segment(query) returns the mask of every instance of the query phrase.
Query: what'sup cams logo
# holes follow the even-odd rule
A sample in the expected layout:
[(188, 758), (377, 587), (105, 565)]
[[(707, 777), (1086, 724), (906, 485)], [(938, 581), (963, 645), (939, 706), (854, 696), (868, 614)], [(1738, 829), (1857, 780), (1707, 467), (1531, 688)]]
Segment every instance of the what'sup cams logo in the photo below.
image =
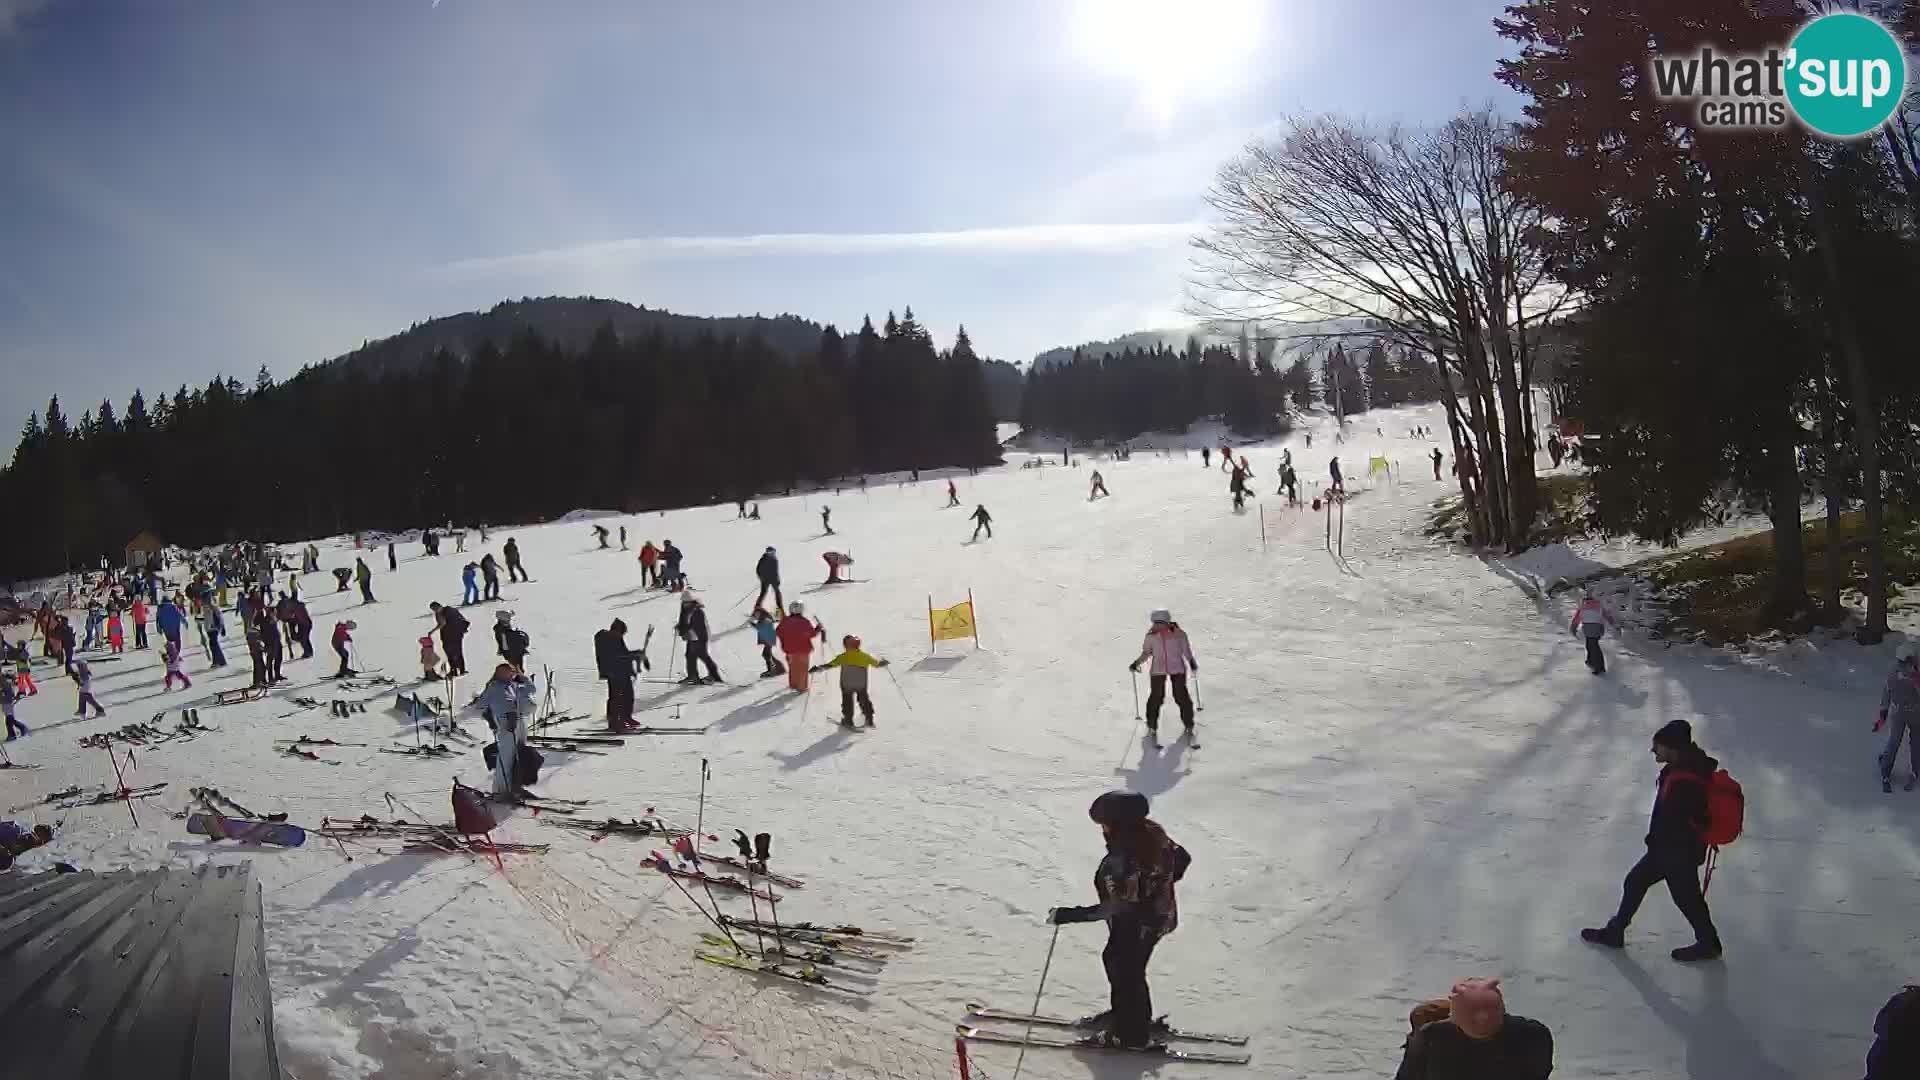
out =
[(1853, 13), (1835, 13), (1820, 17), (1803, 26), (1784, 51), (1774, 47), (1759, 55), (1724, 54), (1705, 46), (1697, 53), (1651, 58), (1650, 69), (1655, 95), (1663, 100), (1694, 101), (1698, 126), (1713, 129), (1779, 129), (1795, 117), (1813, 132), (1843, 140), (1871, 134), (1893, 117), (1907, 88), (1907, 60), (1898, 38), (1875, 18)]

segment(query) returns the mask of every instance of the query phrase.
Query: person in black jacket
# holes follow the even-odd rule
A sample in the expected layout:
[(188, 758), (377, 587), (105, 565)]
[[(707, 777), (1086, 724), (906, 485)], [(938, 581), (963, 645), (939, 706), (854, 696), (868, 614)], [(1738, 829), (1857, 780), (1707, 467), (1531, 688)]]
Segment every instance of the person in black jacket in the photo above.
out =
[(1700, 887), (1696, 869), (1706, 860), (1706, 845), (1701, 835), (1708, 819), (1707, 786), (1719, 763), (1694, 744), (1690, 726), (1685, 720), (1673, 720), (1653, 735), (1652, 753), (1662, 764), (1646, 842), (1647, 852), (1626, 876), (1619, 910), (1604, 927), (1584, 929), (1581, 936), (1588, 942), (1615, 948), (1624, 947), (1624, 933), (1650, 887), (1664, 880), (1674, 901), (1695, 932), (1696, 944), (1672, 950), (1672, 958), (1683, 963), (1720, 957), (1722, 946)]
[(615, 618), (607, 629), (596, 632), (594, 639), (595, 656), (599, 677), (608, 682), (607, 721), (610, 732), (623, 732), (638, 726), (632, 716), (634, 704), (634, 680), (636, 673), (636, 656), (628, 647), (624, 639), (627, 628), (625, 621)]
[[(1440, 1018), (1419, 1025), (1407, 1042), (1395, 1080), (1548, 1080), (1553, 1068), (1553, 1045), (1550, 1030), (1536, 1020), (1507, 1014), (1497, 978), (1468, 978), (1455, 983)], [(1421, 1019), (1422, 1010), (1416, 1010), (1416, 1023)]]
[(1085, 907), (1063, 906), (1048, 912), (1052, 924), (1106, 921), (1110, 934), (1102, 958), (1110, 986), (1110, 1009), (1086, 1021), (1100, 1030), (1084, 1042), (1139, 1049), (1155, 1044), (1156, 1034), (1146, 968), (1157, 943), (1178, 926), (1175, 886), (1190, 863), (1190, 856), (1148, 817), (1149, 802), (1143, 794), (1113, 790), (1098, 797), (1089, 808), (1089, 817), (1101, 826), (1108, 848), (1095, 874), (1095, 885), (1100, 903)]
[[(720, 683), (721, 678), (708, 651), (710, 632), (703, 602), (696, 594), (684, 593), (679, 619), (675, 628), (686, 644), (686, 676), (681, 680), (681, 684)], [(704, 680), (698, 675), (699, 662), (704, 662), (708, 673)]]
[(775, 547), (768, 546), (756, 565), (756, 573), (760, 588), (754, 603), (754, 608), (761, 608), (767, 591), (771, 589), (775, 596), (777, 609), (784, 613), (785, 606), (782, 594), (778, 561)]
[(447, 656), (448, 678), (468, 674), (464, 656), (463, 639), (469, 628), (470, 624), (457, 608), (436, 603), (430, 603), (439, 631), (443, 650)]

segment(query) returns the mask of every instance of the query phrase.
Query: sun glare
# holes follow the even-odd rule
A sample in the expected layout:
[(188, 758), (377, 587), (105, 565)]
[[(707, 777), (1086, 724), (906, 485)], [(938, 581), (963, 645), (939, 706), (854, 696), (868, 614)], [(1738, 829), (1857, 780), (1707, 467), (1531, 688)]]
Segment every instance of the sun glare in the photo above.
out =
[(1131, 82), (1136, 87), (1139, 107), (1151, 126), (1166, 130), (1181, 105), (1220, 96), (1242, 80), (1259, 40), (1267, 4), (1256, 0), (1076, 0), (1070, 31), (1075, 57), (1101, 75)]

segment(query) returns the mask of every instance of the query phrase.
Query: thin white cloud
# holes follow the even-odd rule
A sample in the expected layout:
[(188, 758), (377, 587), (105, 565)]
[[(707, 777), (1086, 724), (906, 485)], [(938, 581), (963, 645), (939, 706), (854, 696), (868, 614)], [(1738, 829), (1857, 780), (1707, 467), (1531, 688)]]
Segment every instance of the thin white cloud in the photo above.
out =
[(633, 238), (525, 253), (459, 260), (439, 267), (443, 273), (463, 276), (666, 261), (680, 259), (800, 256), (821, 257), (928, 252), (964, 254), (1035, 255), (1066, 253), (1111, 253), (1184, 247), (1199, 227), (1195, 222), (1008, 226), (946, 231), (874, 233), (780, 233), (727, 236), (680, 236)]

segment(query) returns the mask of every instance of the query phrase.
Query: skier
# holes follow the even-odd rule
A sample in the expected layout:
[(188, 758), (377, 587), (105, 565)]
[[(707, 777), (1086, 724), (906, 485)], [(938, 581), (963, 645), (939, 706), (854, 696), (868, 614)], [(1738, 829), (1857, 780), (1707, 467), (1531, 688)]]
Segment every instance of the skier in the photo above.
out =
[(970, 520), (976, 520), (976, 526), (971, 541), (978, 541), (981, 530), (985, 530), (988, 538), (992, 539), (991, 516), (982, 503), (978, 504), (974, 513), (970, 516)]
[(850, 568), (855, 561), (850, 555), (834, 551), (830, 551), (822, 554), (823, 561), (827, 563), (829, 570), (829, 575), (822, 585), (828, 585), (846, 583), (852, 579), (839, 577), (840, 571), (845, 568)]
[(754, 628), (756, 641), (761, 648), (764, 667), (762, 678), (786, 673), (785, 668), (773, 655), (773, 648), (777, 640), (777, 626), (770, 614), (763, 608), (756, 606), (750, 617), (750, 623)]
[(598, 541), (598, 548), (604, 550), (609, 548), (609, 542), (610, 532), (604, 525), (596, 524), (592, 527)]
[(1898, 1080), (1920, 1075), (1920, 986), (1908, 985), (1890, 997), (1877, 1014), (1873, 1028), (1876, 1038), (1867, 1055), (1865, 1080)]
[(1908, 746), (1910, 775), (1904, 789), (1911, 792), (1920, 781), (1920, 652), (1913, 643), (1906, 643), (1898, 652), (1895, 666), (1887, 681), (1874, 731), (1890, 725), (1888, 739), (1878, 759), (1883, 791), (1890, 793), (1893, 767), (1903, 740), (1911, 736)]
[(657, 564), (659, 557), (659, 549), (649, 540), (644, 542), (638, 558), (642, 569), (643, 587), (650, 588), (658, 587), (659, 583), (657, 568)]
[(525, 657), (530, 648), (530, 636), (524, 631), (512, 625), (513, 611), (503, 611), (497, 612), (494, 633), (498, 654), (518, 670), (525, 671)]
[(181, 643), (182, 627), (185, 621), (184, 616), (171, 597), (161, 600), (156, 612), (155, 623), (161, 634), (167, 641), (177, 645)]
[(97, 715), (104, 716), (106, 710), (99, 703), (92, 692), (92, 676), (89, 664), (84, 660), (76, 660), (73, 665), (73, 676), (79, 697), (75, 717), (84, 718), (89, 704), (97, 711)]
[(390, 572), (397, 571), (397, 555), (394, 541), (390, 540), (386, 546), (389, 562)]
[(15, 713), (16, 704), (19, 693), (12, 680), (0, 679), (0, 712), (4, 713), (6, 729), (6, 741), (11, 741), (19, 736), (30, 734), (30, 728), (16, 720)]
[(509, 582), (530, 580), (522, 564), (519, 550), (515, 538), (510, 537), (504, 545), (503, 552), (509, 576)]
[(1089, 501), (1099, 497), (1103, 497), (1108, 495), (1101, 473), (1097, 469), (1092, 472), (1090, 490)]
[(369, 604), (375, 601), (371, 589), (370, 583), (372, 574), (370, 569), (362, 558), (356, 557), (355, 574), (363, 602)]
[(340, 659), (340, 668), (335, 676), (342, 678), (358, 674), (349, 664), (349, 646), (352, 640), (351, 633), (358, 625), (350, 619), (336, 623), (331, 639), (332, 647)]
[(1588, 589), (1570, 621), (1569, 632), (1584, 637), (1586, 644), (1586, 664), (1595, 675), (1604, 674), (1606, 669), (1605, 658), (1599, 644), (1609, 624), (1617, 625), (1613, 613)]
[(1178, 922), (1175, 886), (1191, 863), (1190, 855), (1148, 816), (1148, 797), (1134, 792), (1110, 791), (1094, 799), (1088, 816), (1101, 827), (1108, 848), (1093, 878), (1100, 903), (1088, 907), (1062, 906), (1049, 911), (1048, 921), (1055, 925), (1105, 920), (1110, 934), (1102, 956), (1110, 987), (1110, 1008), (1087, 1022), (1100, 1030), (1083, 1040), (1090, 1044), (1137, 1050), (1152, 1049), (1157, 1043), (1146, 968), (1158, 941), (1175, 930)]
[(852, 716), (857, 698), (866, 727), (874, 727), (874, 708), (868, 691), (869, 669), (877, 667), (884, 668), (890, 666), (890, 661), (875, 658), (861, 650), (861, 640), (856, 636), (848, 635), (843, 638), (843, 652), (821, 665), (815, 666), (809, 670), (816, 672), (835, 667), (840, 668), (841, 719), (840, 727), (853, 728)]
[(148, 610), (146, 601), (137, 594), (132, 603), (130, 613), (135, 632), (135, 649), (145, 649), (149, 647), (147, 636)]
[(1141, 653), (1129, 666), (1130, 671), (1137, 673), (1142, 663), (1149, 662), (1150, 689), (1145, 712), (1147, 729), (1151, 735), (1157, 735), (1158, 716), (1170, 681), (1186, 735), (1193, 736), (1195, 711), (1187, 686), (1189, 671), (1197, 672), (1198, 666), (1187, 635), (1164, 608), (1151, 612), (1151, 626), (1145, 637)]
[(831, 526), (830, 521), (830, 516), (831, 512), (830, 507), (823, 506), (821, 513), (821, 518), (823, 531), (823, 535), (834, 535), (834, 531)]
[(758, 561), (755, 570), (759, 585), (759, 591), (754, 602), (756, 608), (760, 607), (768, 590), (772, 589), (776, 600), (776, 610), (784, 612), (785, 608), (781, 585), (776, 548), (768, 546)]
[(470, 627), (470, 623), (458, 609), (435, 602), (429, 604), (440, 635), (442, 648), (446, 655), (449, 678), (469, 674), (464, 659), (464, 638)]
[(433, 636), (429, 634), (417, 639), (420, 649), (419, 658), (423, 671), (422, 680), (429, 682), (439, 681), (441, 677), (439, 669), (440, 659), (434, 648)]
[(797, 600), (785, 618), (779, 621), (776, 631), (776, 637), (785, 656), (790, 689), (805, 692), (808, 688), (809, 657), (815, 636), (824, 638), (825, 630), (816, 620), (806, 618), (804, 604)]
[(1547, 1080), (1553, 1069), (1552, 1035), (1543, 1023), (1507, 1013), (1498, 978), (1473, 977), (1455, 982), (1448, 998), (1431, 1004), (1438, 1018), (1418, 1026), (1408, 1041), (1395, 1080), (1447, 1080), (1470, 1077), (1480, 1080)]
[(537, 687), (533, 679), (502, 662), (480, 695), (480, 703), (494, 731), (494, 774), (493, 793), (496, 798), (524, 798), (530, 794), (518, 781), (516, 770), (525, 734), (524, 719), (534, 715), (538, 707)]
[(463, 598), (462, 606), (479, 603), (480, 593), (477, 582), (478, 564), (474, 562), (469, 562), (462, 569)]
[(1651, 754), (1662, 764), (1646, 842), (1647, 852), (1626, 875), (1619, 910), (1604, 927), (1583, 929), (1580, 936), (1588, 942), (1615, 948), (1624, 948), (1624, 933), (1650, 887), (1664, 880), (1672, 898), (1695, 932), (1696, 943), (1672, 950), (1673, 960), (1684, 962), (1719, 958), (1723, 950), (1695, 870), (1705, 862), (1707, 847), (1700, 833), (1708, 821), (1708, 786), (1719, 764), (1694, 743), (1688, 721), (1676, 719), (1663, 726), (1652, 738)]
[[(686, 643), (686, 676), (680, 681), (684, 685), (707, 683), (718, 683), (722, 681), (708, 650), (710, 630), (703, 602), (695, 593), (683, 592), (681, 607), (675, 631)], [(708, 674), (703, 680), (697, 670), (701, 661), (705, 664)]]
[(953, 480), (950, 477), (947, 487), (949, 499), (947, 507), (951, 508), (960, 506), (961, 504), (957, 494), (957, 488)]
[(1435, 480), (1439, 482), (1442, 478), (1442, 469), (1443, 455), (1439, 449), (1436, 447), (1431, 450), (1431, 456)]
[(627, 537), (627, 527), (622, 523), (618, 531), (620, 550), (624, 551), (628, 550)]
[(500, 594), (499, 565), (491, 552), (486, 552), (479, 564), (483, 582), (483, 600), (499, 600)]
[(637, 668), (636, 655), (627, 647), (624, 638), (628, 626), (616, 617), (607, 628), (595, 633), (593, 645), (599, 677), (608, 683), (607, 720), (609, 731), (619, 733), (638, 726), (633, 719), (634, 693), (633, 684)]

